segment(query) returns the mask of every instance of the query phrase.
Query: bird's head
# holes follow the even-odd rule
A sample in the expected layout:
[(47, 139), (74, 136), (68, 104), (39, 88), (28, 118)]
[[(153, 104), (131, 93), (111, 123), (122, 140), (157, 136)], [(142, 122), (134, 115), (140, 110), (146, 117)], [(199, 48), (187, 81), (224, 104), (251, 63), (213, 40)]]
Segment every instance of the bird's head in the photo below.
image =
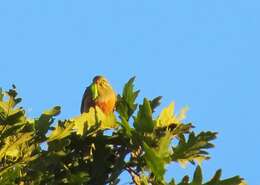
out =
[(110, 89), (112, 88), (107, 79), (103, 76), (95, 76), (93, 79), (92, 83), (90, 87), (92, 95), (92, 97), (94, 100), (98, 97), (100, 92), (104, 90), (109, 88)]
[(98, 84), (96, 85), (100, 85), (109, 84), (108, 80), (103, 76), (95, 76), (93, 79), (93, 83)]

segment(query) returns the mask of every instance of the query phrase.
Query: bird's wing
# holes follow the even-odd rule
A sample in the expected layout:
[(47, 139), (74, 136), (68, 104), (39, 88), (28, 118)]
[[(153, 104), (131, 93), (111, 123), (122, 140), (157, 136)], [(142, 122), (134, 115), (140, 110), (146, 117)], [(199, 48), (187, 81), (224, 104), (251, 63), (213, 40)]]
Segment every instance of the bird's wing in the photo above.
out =
[(91, 92), (90, 87), (87, 87), (83, 95), (81, 104), (81, 108), (80, 112), (82, 113), (88, 111), (91, 106), (93, 106), (93, 102), (94, 103), (92, 99), (92, 95)]

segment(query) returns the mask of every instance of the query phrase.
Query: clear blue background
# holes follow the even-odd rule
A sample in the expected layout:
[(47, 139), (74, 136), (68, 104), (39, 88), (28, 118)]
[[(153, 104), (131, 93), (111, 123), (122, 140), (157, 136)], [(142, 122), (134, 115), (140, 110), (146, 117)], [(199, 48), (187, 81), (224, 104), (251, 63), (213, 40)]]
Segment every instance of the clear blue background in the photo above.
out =
[[(260, 66), (259, 47), (260, 39), (259, 12), (260, 2), (256, 0), (195, 0), (175, 0), (155, 1), (151, 0), (93, 1), (78, 0), (74, 1), (47, 0), (41, 1), (0, 1), (0, 85), (7, 90), (14, 82), (24, 100), (22, 104), (32, 117), (38, 116), (42, 111), (54, 105), (62, 105), (62, 113), (60, 118), (67, 118), (78, 114), (82, 94), (85, 88), (96, 74), (103, 74), (110, 80), (117, 92), (121, 92), (123, 84), (132, 76), (137, 75), (136, 87), (141, 89), (140, 101), (144, 96), (151, 98), (161, 94), (164, 98), (162, 106), (157, 110), (159, 111), (173, 100), (177, 103), (178, 109), (187, 104), (190, 108), (187, 121), (192, 121), (196, 126), (196, 131), (207, 130), (213, 130), (219, 132), (219, 136), (215, 143), (217, 148), (210, 150), (213, 159), (204, 163), (203, 167), (206, 178), (211, 177), (217, 168), (223, 168), (223, 176), (227, 177), (239, 174), (245, 178), (250, 185), (259, 185), (260, 130), (259, 115), (260, 96), (259, 78)], [(191, 174), (193, 166), (183, 169), (176, 165), (168, 169), (167, 176), (176, 176), (178, 180), (186, 173)], [(120, 183), (127, 182), (127, 177)]]

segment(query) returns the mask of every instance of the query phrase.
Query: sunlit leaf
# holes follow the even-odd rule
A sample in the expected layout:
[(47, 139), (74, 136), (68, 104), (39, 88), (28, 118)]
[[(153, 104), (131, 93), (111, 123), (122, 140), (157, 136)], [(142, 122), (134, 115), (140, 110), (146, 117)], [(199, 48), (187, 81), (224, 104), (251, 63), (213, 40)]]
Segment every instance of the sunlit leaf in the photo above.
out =
[(59, 122), (59, 123), (51, 133), (47, 140), (49, 142), (56, 140), (62, 139), (70, 135), (73, 131), (74, 123), (70, 121), (67, 121), (63, 122)]
[(54, 120), (54, 116), (56, 116), (60, 113), (60, 109), (62, 109), (58, 106), (56, 106), (51, 109), (44, 111), (40, 117), (35, 122), (35, 128), (37, 132), (37, 133), (41, 139), (44, 139), (46, 134), (50, 128), (50, 127)]
[(186, 115), (186, 113), (188, 109), (186, 108), (181, 109), (180, 114), (179, 113), (176, 117), (175, 113), (174, 115), (175, 105), (173, 101), (168, 107), (164, 108), (158, 117), (156, 122), (156, 126), (159, 127), (166, 127), (172, 124), (176, 124), (176, 125), (180, 124), (183, 119), (185, 119)]
[(116, 118), (114, 114), (112, 113), (108, 115), (104, 114), (100, 108), (98, 107), (92, 108), (92, 106), (89, 110), (89, 112), (84, 113), (79, 116), (78, 116), (71, 120), (75, 123), (74, 128), (75, 129), (77, 134), (82, 135), (88, 131), (88, 130), (94, 126), (99, 126), (100, 129), (109, 129), (114, 128), (118, 126)]
[(74, 118), (72, 120), (74, 123), (74, 128), (76, 131), (76, 133), (82, 136), (87, 130), (93, 126), (94, 126), (98, 123), (96, 115), (96, 113), (95, 109), (91, 107), (88, 112), (81, 114), (81, 115)]
[(21, 145), (32, 139), (33, 135), (32, 137), (33, 132), (26, 132), (28, 133), (19, 134), (14, 136), (10, 136), (5, 139), (5, 143), (3, 148), (0, 151), (0, 159), (4, 156), (9, 154), (12, 157), (19, 157), (19, 153), (20, 149), (19, 150), (20, 145)]
[(115, 113), (111, 113), (107, 115), (103, 113), (101, 109), (98, 107), (96, 107), (96, 115), (97, 119), (100, 124), (100, 128), (103, 129), (109, 129), (114, 128), (118, 126), (116, 118), (114, 114)]

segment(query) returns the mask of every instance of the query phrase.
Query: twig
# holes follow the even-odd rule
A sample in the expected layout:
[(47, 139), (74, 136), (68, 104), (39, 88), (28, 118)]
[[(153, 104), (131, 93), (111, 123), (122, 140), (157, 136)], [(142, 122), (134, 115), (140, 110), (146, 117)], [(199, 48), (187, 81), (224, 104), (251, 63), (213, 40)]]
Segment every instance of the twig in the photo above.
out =
[(131, 176), (132, 180), (136, 185), (140, 185), (141, 184), (140, 181), (140, 176), (136, 171), (131, 168), (126, 166), (126, 168), (125, 168)]

